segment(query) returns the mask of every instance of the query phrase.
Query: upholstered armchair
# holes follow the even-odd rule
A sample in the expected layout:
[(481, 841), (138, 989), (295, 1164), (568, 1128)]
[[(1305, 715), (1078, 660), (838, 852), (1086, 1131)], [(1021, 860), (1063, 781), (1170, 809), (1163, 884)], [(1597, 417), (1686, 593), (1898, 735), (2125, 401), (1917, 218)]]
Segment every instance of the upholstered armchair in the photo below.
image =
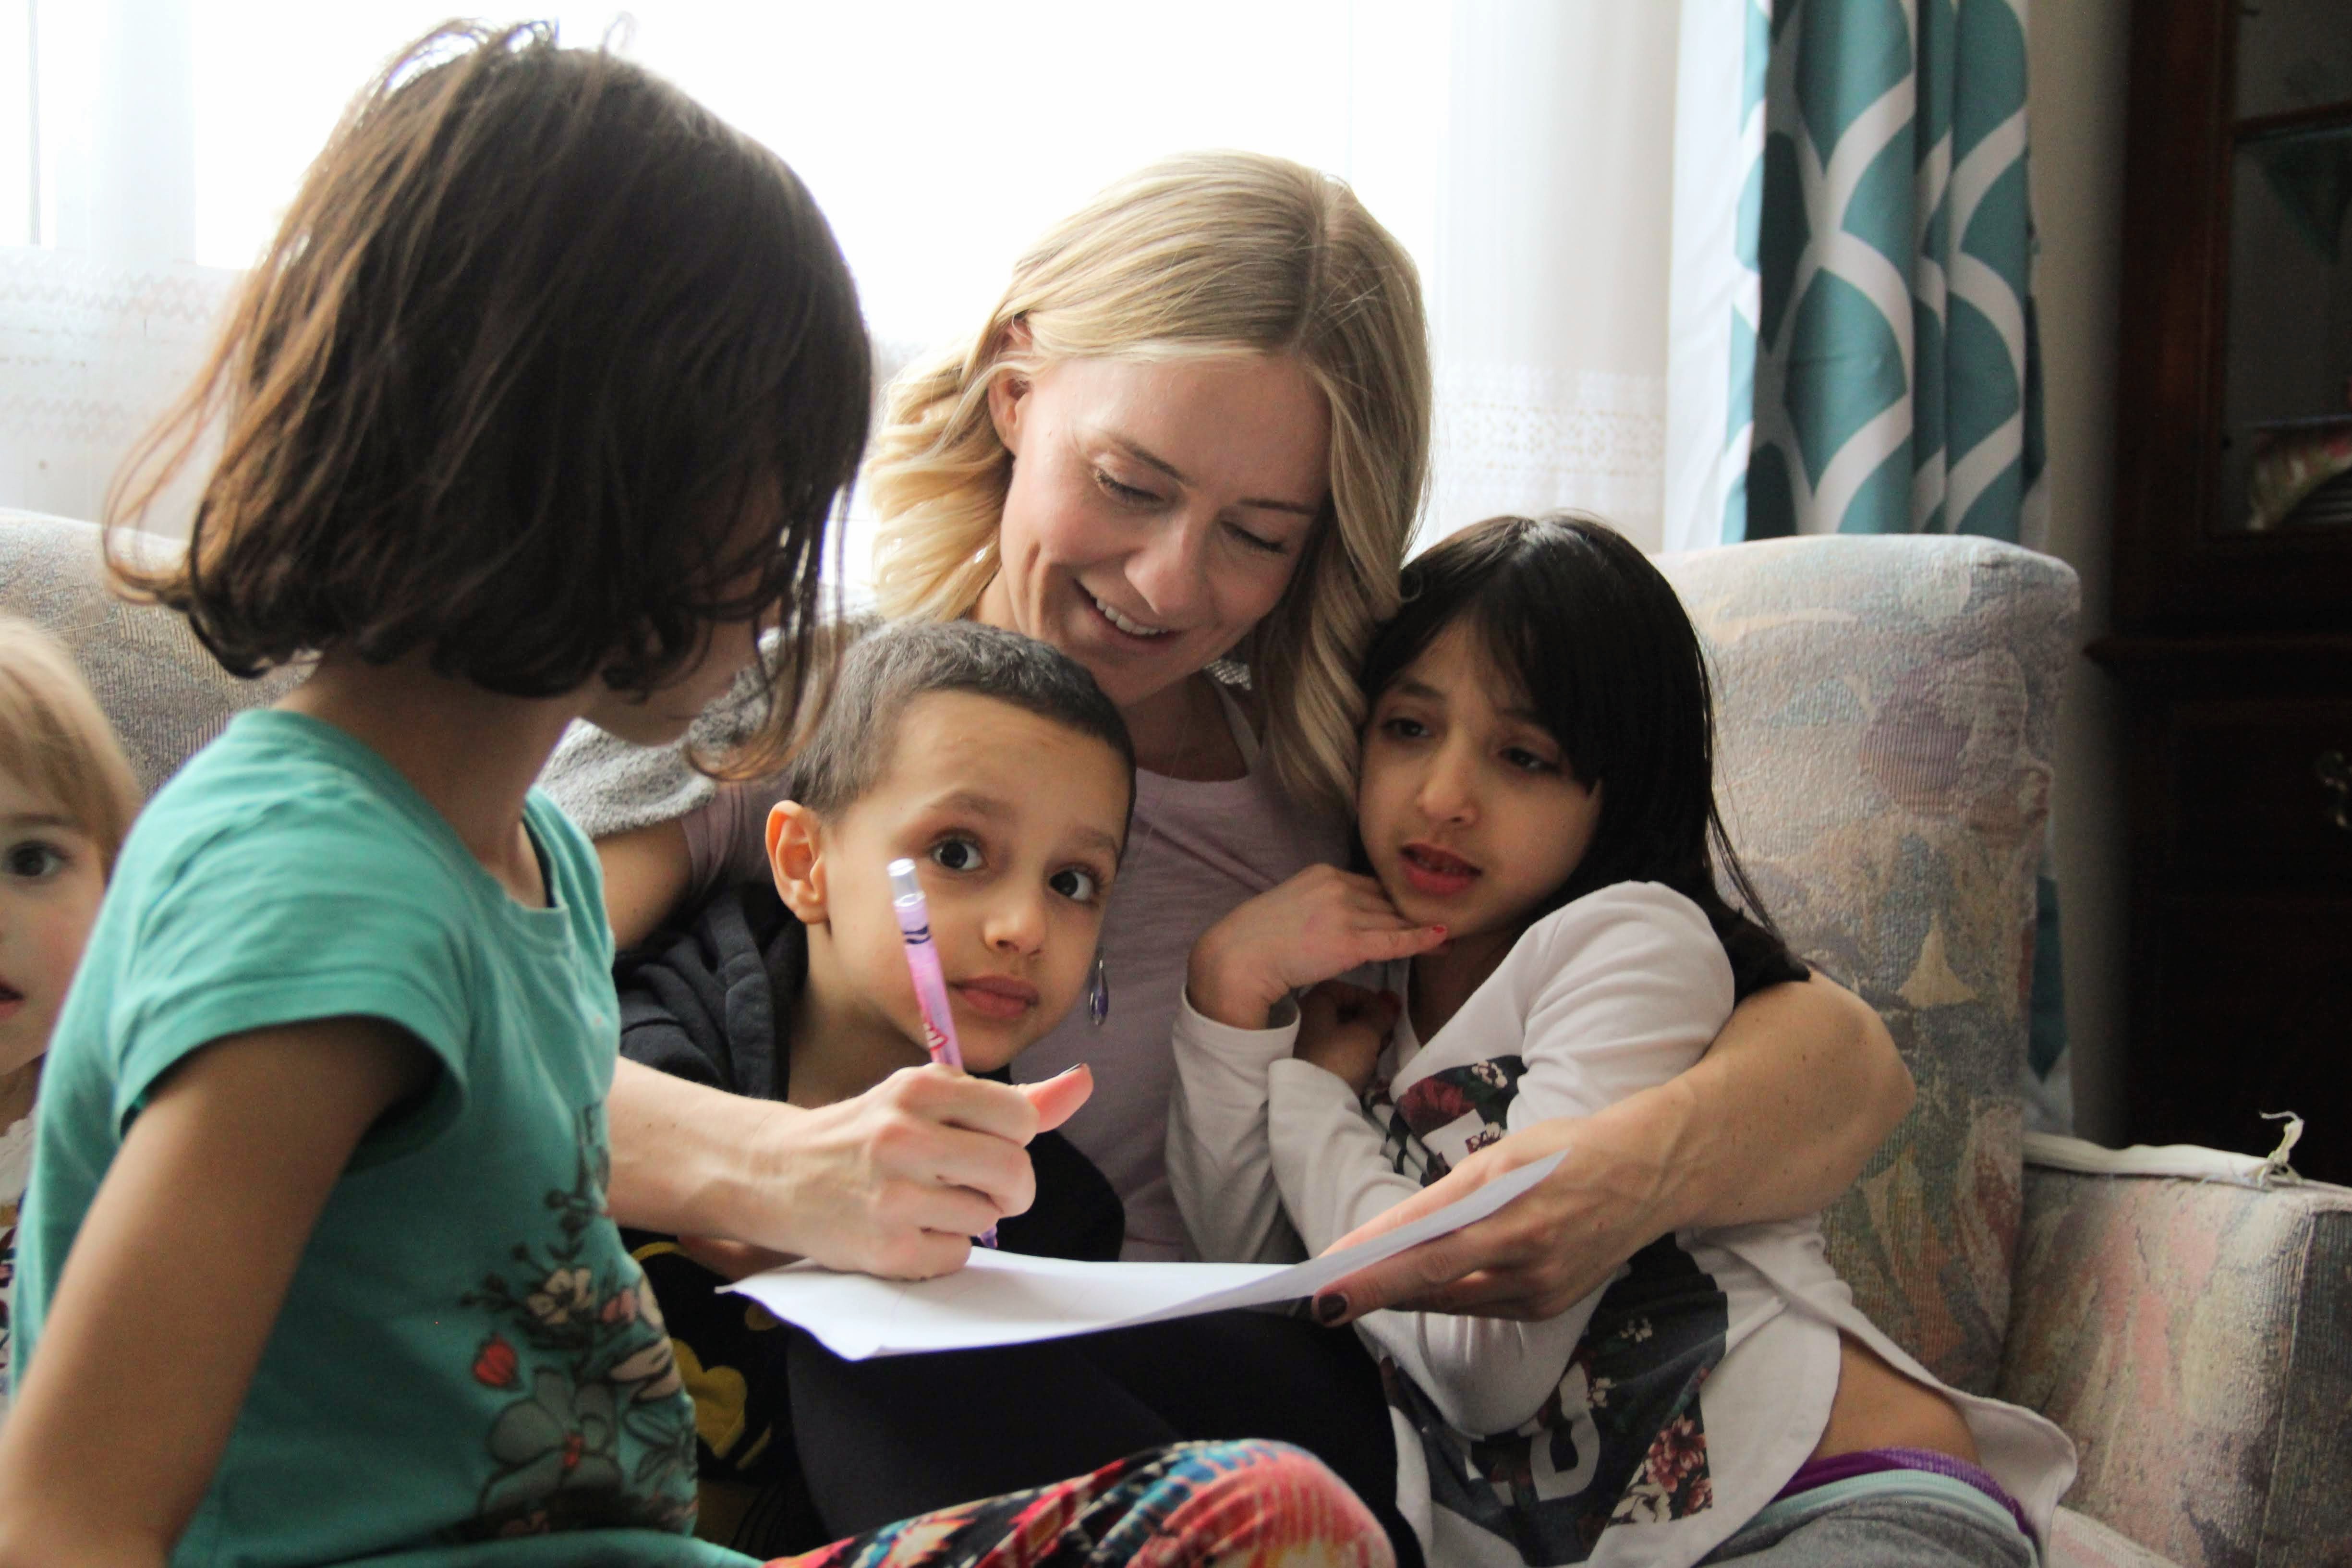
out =
[(2189, 1149), (2105, 1151), (2074, 1140), (2024, 1134), (2022, 1094), (2038, 864), (2048, 817), (2059, 697), (2076, 648), (2077, 582), (2063, 563), (2012, 546), (1960, 537), (1853, 537), (1751, 543), (1662, 561), (1709, 645), (1717, 677), (1721, 786), (1734, 842), (1783, 930), (1801, 953), (1864, 997), (1888, 1023), (1918, 1085), (1916, 1107), (1827, 1220), (1832, 1256), (1864, 1309), (1943, 1379), (2042, 1410), (2074, 1437), (2082, 1466), (2051, 1555), (2057, 1563), (2178, 1563), (2186, 1568), (2313, 1568), (2352, 1562), (2352, 1190), (2296, 1181), (2258, 1158)]

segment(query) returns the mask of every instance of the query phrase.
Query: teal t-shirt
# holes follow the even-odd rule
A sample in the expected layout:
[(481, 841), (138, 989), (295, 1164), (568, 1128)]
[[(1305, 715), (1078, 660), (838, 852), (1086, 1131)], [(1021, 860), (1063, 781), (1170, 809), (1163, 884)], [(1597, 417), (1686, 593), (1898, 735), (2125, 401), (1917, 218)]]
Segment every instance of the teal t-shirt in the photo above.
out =
[[(440, 1066), (429, 1092), (370, 1132), (335, 1187), (304, 1253), (213, 1483), (172, 1562), (175, 1563), (744, 1563), (750, 1559), (691, 1539), (696, 1455), (692, 1411), (656, 1304), (604, 1206), (609, 1161), (602, 1112), (616, 1058), (617, 1015), (599, 871), (590, 845), (545, 798), (532, 795), (524, 817), (547, 876), (549, 908), (524, 909), (473, 858), (448, 825), (381, 756), (339, 730), (304, 716), (270, 710), (244, 713), (155, 797), (127, 841), (51, 1045), (17, 1257), (18, 1375), (37, 1362), (45, 1316), (69, 1245), (129, 1128), (162, 1074), (209, 1041), (258, 1027), (341, 1015), (388, 1019), (417, 1038)], [(151, 1306), (169, 1332), (171, 1279), (156, 1279)]]

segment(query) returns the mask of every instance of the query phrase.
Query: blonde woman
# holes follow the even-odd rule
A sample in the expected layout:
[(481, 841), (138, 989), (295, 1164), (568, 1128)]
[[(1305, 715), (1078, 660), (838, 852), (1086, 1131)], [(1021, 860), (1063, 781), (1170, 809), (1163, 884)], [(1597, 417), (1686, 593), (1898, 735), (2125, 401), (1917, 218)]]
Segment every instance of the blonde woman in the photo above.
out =
[[(1104, 929), (1105, 1022), (1075, 1016), (1014, 1065), (1031, 1102), (1105, 1172), (1127, 1206), (1128, 1257), (1175, 1258), (1186, 1245), (1163, 1171), (1171, 1031), (1192, 942), (1222, 915), (1307, 865), (1342, 861), (1360, 700), (1355, 670), (1372, 627), (1391, 611), (1426, 469), (1431, 391), (1419, 285), (1406, 254), (1339, 182), (1279, 159), (1218, 152), (1165, 161), (1115, 185), (1041, 239), (972, 338), (895, 381), (867, 467), (884, 615), (976, 618), (1050, 641), (1087, 667), (1127, 717), (1141, 767), (1135, 822)], [(1513, 1316), (1550, 1316), (1588, 1292), (1638, 1247), (1677, 1227), (1805, 1215), (1837, 1196), (1908, 1105), (1910, 1085), (1882, 1025), (1855, 998), (1821, 979), (1764, 991), (1740, 1007), (1698, 1067), (1578, 1124), (1531, 1128), (1490, 1150), (1476, 1180), (1565, 1147), (1568, 1158), (1543, 1185), (1491, 1220), (1341, 1283), (1349, 1316), (1396, 1302)], [(973, 1226), (949, 1189), (974, 1188), (1003, 1214), (1030, 1202), (1024, 1120), (966, 1135), (902, 1115), (893, 1085), (821, 1111), (736, 1098), (624, 1063), (611, 1100), (616, 1201), (693, 1232), (896, 1274), (928, 1274), (959, 1265)], [(548, 784), (599, 838), (614, 928), (626, 944), (730, 872), (756, 869), (768, 799), (755, 784), (712, 792), (673, 755), (624, 754), (590, 740), (560, 754)], [(1370, 957), (1402, 956), (1432, 942), (1353, 879), (1335, 878), (1328, 918)]]

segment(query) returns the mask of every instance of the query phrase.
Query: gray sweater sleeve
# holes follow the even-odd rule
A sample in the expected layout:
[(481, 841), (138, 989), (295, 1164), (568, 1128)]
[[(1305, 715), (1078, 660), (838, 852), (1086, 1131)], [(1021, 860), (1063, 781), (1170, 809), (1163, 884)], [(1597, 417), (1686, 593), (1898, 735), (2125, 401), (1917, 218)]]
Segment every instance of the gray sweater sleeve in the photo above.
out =
[(695, 897), (709, 889), (734, 847), (720, 839), (741, 827), (742, 810), (728, 811), (726, 797), (743, 786), (721, 786), (688, 761), (689, 748), (716, 752), (746, 739), (757, 724), (761, 706), (760, 675), (749, 669), (694, 722), (686, 738), (668, 747), (644, 747), (618, 739), (584, 721), (575, 721), (564, 734), (540, 776), (539, 784), (591, 838), (608, 837), (667, 821), (685, 820), (690, 854), (697, 850), (689, 889)]
[[(764, 827), (770, 808), (781, 795), (781, 780), (772, 778), (723, 785), (696, 769), (688, 757), (691, 749), (717, 754), (751, 738), (763, 716), (762, 677), (758, 668), (748, 668), (698, 719), (681, 742), (653, 749), (621, 741), (583, 721), (574, 722), (562, 737), (537, 783), (591, 838), (605, 838), (671, 820), (684, 827), (690, 864), (688, 901), (697, 901), (717, 883), (757, 877), (765, 864)], [(877, 624), (871, 617), (854, 616), (819, 632), (819, 648), (829, 658)]]
[(539, 784), (590, 837), (600, 838), (684, 816), (714, 798), (715, 783), (691, 767), (681, 746), (647, 749), (621, 741), (583, 721), (575, 721), (566, 731), (540, 777)]

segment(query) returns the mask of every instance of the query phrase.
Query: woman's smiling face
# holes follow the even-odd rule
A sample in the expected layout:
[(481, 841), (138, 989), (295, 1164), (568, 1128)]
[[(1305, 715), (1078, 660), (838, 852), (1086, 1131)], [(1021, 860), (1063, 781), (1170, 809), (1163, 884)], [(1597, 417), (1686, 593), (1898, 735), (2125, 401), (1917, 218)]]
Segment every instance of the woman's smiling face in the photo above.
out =
[(1239, 355), (1165, 363), (1101, 359), (1056, 362), (1026, 379), (1003, 378), (992, 390), (991, 409), (1000, 437), (1014, 460), (998, 539), (1000, 569), (979, 602), (978, 618), (1051, 643), (1087, 667), (1114, 702), (1126, 709), (1167, 689), (1231, 649), (1282, 599), (1328, 503), (1329, 434), (1327, 402), (1298, 362), (1286, 356)]

